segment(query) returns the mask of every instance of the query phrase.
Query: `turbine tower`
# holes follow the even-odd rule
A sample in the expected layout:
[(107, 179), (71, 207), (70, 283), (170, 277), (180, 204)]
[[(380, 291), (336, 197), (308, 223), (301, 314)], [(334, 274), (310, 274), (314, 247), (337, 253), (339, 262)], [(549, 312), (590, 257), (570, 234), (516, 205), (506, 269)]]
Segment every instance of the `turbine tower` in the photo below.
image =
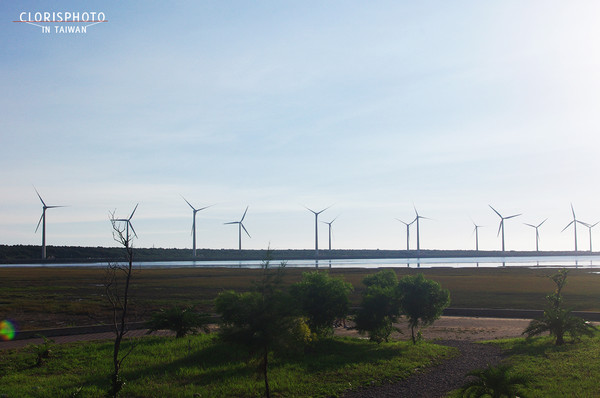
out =
[(203, 207), (198, 209), (194, 208), (190, 203), (191, 202), (187, 201), (182, 195), (182, 197), (184, 200), (190, 207), (193, 211), (192, 236), (193, 234), (193, 256), (196, 257), (196, 213), (200, 211), (208, 208), (212, 206), (213, 205)]
[(521, 215), (521, 213), (514, 215), (504, 217), (495, 209), (490, 205), (488, 206), (499, 216), (501, 220), (499, 225), (498, 234), (499, 235), (501, 230), (502, 232), (502, 250), (504, 253), (505, 249), (505, 234), (504, 221), (508, 219), (516, 217)]
[(417, 241), (417, 251), (420, 252), (420, 236), (419, 223), (419, 219), (427, 219), (429, 218), (419, 215), (419, 214), (415, 206), (413, 205), (415, 211), (416, 217), (414, 221), (412, 222), (416, 221), (416, 225)]
[(565, 226), (561, 232), (565, 231), (571, 224), (573, 224), (574, 232), (574, 244), (575, 252), (577, 252), (577, 231), (576, 227), (577, 223), (581, 223), (583, 224), (582, 222), (576, 219), (576, 217), (572, 203), (571, 202), (571, 207), (573, 218), (573, 219), (570, 223)]
[(417, 222), (417, 218), (415, 218), (412, 222), (408, 223), (404, 222), (404, 221), (397, 218), (395, 219), (406, 225), (406, 238), (407, 236), (406, 249), (407, 251), (410, 250), (409, 247), (410, 229), (410, 227), (416, 220)]
[(589, 224), (581, 222), (584, 225), (588, 228), (589, 232), (589, 236), (590, 246), (589, 244), (590, 249), (589, 250), (591, 254), (592, 252), (592, 228), (599, 224), (600, 222), (596, 222), (595, 224)]
[(484, 227), (483, 226), (475, 224), (475, 222), (473, 222), (474, 228), (474, 232), (476, 239), (476, 251), (479, 251), (478, 244), (478, 229), (482, 227)]
[(329, 251), (331, 251), (331, 246), (332, 236), (331, 229), (332, 231), (332, 226), (333, 222), (337, 219), (337, 217), (332, 220), (333, 221), (327, 222), (322, 222), (328, 225), (329, 239)]
[(246, 215), (249, 206), (248, 206), (243, 214), (242, 218), (238, 221), (224, 223), (225, 225), (232, 224), (238, 224), (238, 229), (239, 245), (239, 249), (240, 253), (242, 249), (242, 232), (241, 234), (242, 228), (246, 234), (251, 238), (250, 234), (248, 232), (243, 224), (243, 221)]
[(35, 187), (34, 188), (43, 206), (42, 214), (36, 228), (35, 233), (39, 228), (41, 222), (42, 226), (42, 259), (45, 260), (46, 258), (46, 217), (45, 219), (47, 209), (64, 207), (66, 206), (47, 206), (43, 200), (41, 196)]
[(317, 212), (307, 207), (304, 207), (315, 215), (315, 255), (317, 258), (318, 254), (318, 215), (325, 211), (326, 210), (332, 206), (328, 206), (328, 207), (323, 209), (323, 210)]
[(539, 234), (539, 230), (538, 232), (539, 227), (547, 221), (547, 217), (546, 219), (536, 226), (531, 224), (525, 223), (524, 224), (533, 228), (535, 228), (536, 242), (536, 252), (539, 251), (539, 238), (540, 240)]
[(126, 237), (127, 243), (128, 245), (130, 241), (129, 236), (129, 229), (130, 227), (137, 239), (137, 235), (131, 223), (131, 220), (133, 216), (139, 205), (139, 203), (138, 203), (133, 210), (129, 218), (123, 219), (116, 219), (112, 221), (126, 222)]

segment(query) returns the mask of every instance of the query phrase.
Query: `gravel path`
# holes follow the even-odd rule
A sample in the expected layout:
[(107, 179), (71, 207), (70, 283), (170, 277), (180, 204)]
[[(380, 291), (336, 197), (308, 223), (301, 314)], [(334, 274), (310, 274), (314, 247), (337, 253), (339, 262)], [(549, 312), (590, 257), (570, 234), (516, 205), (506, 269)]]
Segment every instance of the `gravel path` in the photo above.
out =
[(440, 344), (458, 348), (460, 352), (459, 356), (448, 360), (437, 366), (416, 373), (402, 382), (386, 384), (349, 392), (342, 397), (348, 398), (415, 397), (437, 398), (446, 396), (448, 392), (461, 387), (465, 382), (467, 372), (477, 369), (482, 369), (490, 365), (497, 364), (503, 357), (502, 351), (497, 347), (485, 344), (478, 344), (473, 342), (461, 340), (448, 340), (440, 342)]

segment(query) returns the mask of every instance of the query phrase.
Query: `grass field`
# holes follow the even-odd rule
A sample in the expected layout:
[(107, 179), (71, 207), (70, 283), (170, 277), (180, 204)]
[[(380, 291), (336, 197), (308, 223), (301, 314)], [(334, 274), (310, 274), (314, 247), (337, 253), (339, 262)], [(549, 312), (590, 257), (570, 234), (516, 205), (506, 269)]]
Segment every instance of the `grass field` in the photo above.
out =
[[(127, 381), (121, 395), (129, 397), (190, 397), (194, 396), (209, 397), (259, 397), (264, 395), (263, 380), (256, 374), (256, 364), (249, 362), (247, 351), (219, 342), (213, 335), (181, 338), (142, 338), (124, 364), (123, 378)], [(337, 338), (318, 342), (306, 354), (293, 353), (271, 360), (270, 383), (273, 396), (302, 397), (333, 397), (350, 388), (405, 378), (417, 369), (430, 365), (456, 354), (455, 349), (426, 343), (415, 346), (408, 342), (372, 343), (365, 340)], [(40, 367), (33, 366), (34, 356), (25, 349), (0, 353), (0, 396), (55, 397), (68, 397), (79, 391), (78, 397), (104, 397), (109, 387), (112, 345), (108, 343), (87, 343), (55, 346), (52, 356)]]
[[(128, 397), (232, 397), (261, 397), (264, 392), (264, 385), (246, 351), (235, 346), (222, 343), (213, 334), (176, 339), (165, 337), (142, 338), (124, 364), (123, 373), (126, 383), (122, 394)], [(271, 362), (270, 381), (273, 397), (335, 397), (348, 389), (404, 379), (415, 371), (456, 355), (455, 349), (424, 342), (414, 345), (409, 342), (395, 342), (376, 344), (365, 340), (348, 338), (337, 338), (318, 342), (305, 353), (298, 352), (272, 358)], [(28, 349), (0, 351), (0, 396), (15, 397), (103, 397), (108, 389), (112, 346), (110, 342), (84, 342), (52, 347), (52, 355), (40, 366), (35, 366), (35, 354)], [(600, 332), (592, 338), (584, 338), (578, 343), (555, 347), (552, 339), (544, 337), (527, 340), (523, 338), (498, 341), (489, 344), (497, 344), (508, 353), (507, 362), (513, 365), (513, 372), (524, 375), (530, 380), (522, 395), (529, 397), (600, 397), (600, 384), (596, 381), (600, 369)]]
[[(106, 321), (109, 308), (103, 294), (103, 269), (79, 267), (54, 268), (48, 267), (0, 267), (0, 319), (13, 319), (22, 330), (94, 324)], [(544, 297), (553, 290), (554, 285), (547, 277), (556, 271), (551, 269), (504, 268), (440, 268), (416, 270), (418, 269), (395, 269), (399, 277), (420, 272), (442, 284), (451, 294), (451, 308), (497, 308), (542, 309), (545, 304)], [(134, 315), (137, 320), (146, 319), (151, 311), (173, 304), (191, 304), (206, 312), (212, 312), (212, 301), (219, 292), (227, 289), (244, 290), (249, 288), (253, 280), (258, 279), (259, 269), (211, 269), (191, 268), (169, 269), (142, 269), (138, 268), (133, 278)], [(583, 269), (570, 271), (567, 286), (564, 291), (565, 303), (575, 310), (590, 311), (600, 311), (600, 275)], [(354, 269), (332, 269), (330, 273), (352, 283), (355, 289), (351, 297), (352, 305), (358, 306), (363, 287), (361, 281), (367, 275), (378, 270)], [(286, 272), (286, 284), (296, 282), (307, 269), (290, 268)]]
[[(498, 345), (510, 355), (506, 362), (512, 365), (514, 373), (526, 376), (529, 380), (528, 384), (523, 390), (523, 396), (534, 398), (561, 397), (600, 397), (600, 383), (598, 383), (598, 375), (600, 371), (600, 334), (598, 331), (594, 338), (583, 338), (578, 344), (566, 344), (562, 346), (555, 346), (553, 337), (543, 337), (527, 340), (523, 338), (502, 340), (491, 343)], [(458, 398), (460, 394), (456, 392), (450, 396)]]

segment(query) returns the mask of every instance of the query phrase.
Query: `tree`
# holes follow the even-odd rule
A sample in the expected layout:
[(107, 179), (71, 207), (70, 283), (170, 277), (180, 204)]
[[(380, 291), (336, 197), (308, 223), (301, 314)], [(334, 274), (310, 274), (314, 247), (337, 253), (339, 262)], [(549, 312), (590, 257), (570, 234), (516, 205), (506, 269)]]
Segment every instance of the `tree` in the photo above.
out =
[(400, 306), (402, 314), (406, 316), (411, 330), (411, 336), (413, 343), (416, 343), (415, 329), (431, 325), (434, 321), (440, 317), (443, 311), (450, 304), (450, 295), (448, 289), (442, 289), (439, 283), (426, 279), (421, 273), (413, 276), (407, 276), (401, 279), (397, 287), (397, 294), (399, 298)]
[(242, 345), (249, 349), (250, 354), (259, 358), (259, 367), (264, 379), (266, 396), (270, 397), (268, 374), (269, 352), (301, 345), (309, 339), (310, 330), (296, 315), (291, 297), (281, 289), (281, 279), (285, 264), (283, 262), (277, 270), (271, 270), (268, 258), (262, 265), (262, 277), (255, 285), (252, 291), (241, 293), (226, 291), (219, 294), (215, 300), (216, 311), (221, 315), (221, 329), (220, 333), (223, 340)]
[(192, 306), (182, 307), (174, 306), (168, 309), (162, 309), (152, 315), (151, 319), (147, 324), (150, 333), (158, 330), (165, 329), (173, 331), (176, 333), (176, 338), (181, 338), (191, 332), (196, 332), (199, 328), (208, 333), (209, 316), (206, 314), (195, 313)]
[(596, 328), (591, 324), (583, 319), (572, 315), (570, 310), (562, 308), (562, 290), (566, 284), (568, 270), (562, 269), (557, 273), (549, 276), (556, 285), (555, 291), (546, 297), (548, 304), (541, 318), (532, 320), (523, 333), (527, 335), (528, 338), (548, 332), (555, 337), (555, 345), (559, 346), (565, 343), (564, 337), (567, 333), (575, 340), (579, 339), (582, 335), (591, 336)]
[(333, 335), (333, 323), (337, 319), (346, 317), (349, 309), (349, 294), (353, 289), (352, 285), (338, 278), (332, 278), (328, 273), (315, 271), (303, 273), (302, 280), (292, 286), (291, 293), (299, 306), (302, 314), (306, 316), (311, 331), (316, 333), (319, 337), (327, 337)]
[[(135, 232), (130, 222), (137, 207), (136, 207), (128, 219), (116, 219), (114, 213), (111, 213), (110, 219), (113, 231), (113, 237), (125, 250), (126, 263), (114, 262), (109, 262), (105, 271), (104, 287), (106, 296), (110, 304), (112, 311), (112, 324), (115, 337), (113, 348), (113, 372), (111, 376), (111, 388), (109, 392), (109, 396), (117, 397), (125, 382), (121, 379), (120, 372), (123, 362), (133, 350), (135, 345), (130, 346), (124, 353), (121, 353), (121, 344), (123, 339), (128, 332), (128, 314), (130, 299), (130, 286), (133, 273), (133, 248), (132, 244), (133, 236), (129, 235), (130, 226), (135, 236)], [(125, 225), (121, 224), (125, 221)]]
[(397, 322), (400, 312), (399, 304), (396, 294), (396, 288), (398, 281), (397, 277), (394, 271), (390, 270), (384, 270), (364, 278), (363, 283), (366, 287), (363, 296), (360, 310), (358, 312), (355, 319), (356, 327), (360, 334), (368, 334), (370, 340), (379, 343), (383, 341), (387, 342), (392, 332), (397, 329), (393, 327), (393, 323)]
[(469, 377), (474, 375), (475, 379), (465, 385), (461, 390), (461, 396), (467, 398), (475, 397), (477, 398), (482, 397), (503, 398), (501, 397), (514, 398), (518, 396), (523, 396), (521, 391), (522, 387), (526, 386), (529, 381), (527, 377), (510, 373), (512, 367), (509, 365), (499, 365), (494, 367), (490, 366), (483, 370), (476, 370), (468, 373)]

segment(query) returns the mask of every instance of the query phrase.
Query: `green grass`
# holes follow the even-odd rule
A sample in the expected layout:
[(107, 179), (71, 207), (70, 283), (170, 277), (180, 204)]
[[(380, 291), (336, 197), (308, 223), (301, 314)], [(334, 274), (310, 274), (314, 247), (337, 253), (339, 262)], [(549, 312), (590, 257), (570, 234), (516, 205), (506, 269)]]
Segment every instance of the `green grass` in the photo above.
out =
[[(554, 339), (547, 337), (543, 337), (528, 339), (523, 338), (500, 340), (488, 343), (498, 345), (510, 355), (505, 362), (513, 365), (513, 372), (527, 376), (530, 381), (528, 386), (523, 389), (523, 395), (530, 398), (567, 397), (600, 397), (600, 384), (597, 377), (600, 373), (600, 331), (592, 338), (584, 338), (576, 344), (567, 344), (558, 347), (554, 345)], [(450, 397), (459, 397), (459, 393), (455, 392)]]
[[(264, 393), (263, 381), (255, 371), (256, 366), (249, 359), (247, 352), (234, 346), (221, 343), (216, 337), (203, 335), (179, 339), (153, 337), (135, 340), (138, 345), (124, 363), (123, 376), (126, 381), (122, 396), (133, 397), (190, 397), (197, 393), (204, 397), (261, 397)], [(430, 365), (457, 353), (454, 349), (423, 342), (415, 346), (406, 342), (374, 344), (365, 340), (337, 338), (318, 342), (305, 354), (291, 353), (286, 356), (274, 356), (270, 369), (270, 382), (273, 396), (290, 397), (306, 396), (321, 397), (337, 396), (347, 389), (405, 378), (417, 369)], [(80, 397), (102, 397), (109, 387), (112, 346), (110, 341), (54, 346), (52, 357), (42, 367), (33, 367), (34, 355), (26, 349), (7, 351), (0, 351), (0, 395), (30, 397), (68, 397), (80, 388)]]

